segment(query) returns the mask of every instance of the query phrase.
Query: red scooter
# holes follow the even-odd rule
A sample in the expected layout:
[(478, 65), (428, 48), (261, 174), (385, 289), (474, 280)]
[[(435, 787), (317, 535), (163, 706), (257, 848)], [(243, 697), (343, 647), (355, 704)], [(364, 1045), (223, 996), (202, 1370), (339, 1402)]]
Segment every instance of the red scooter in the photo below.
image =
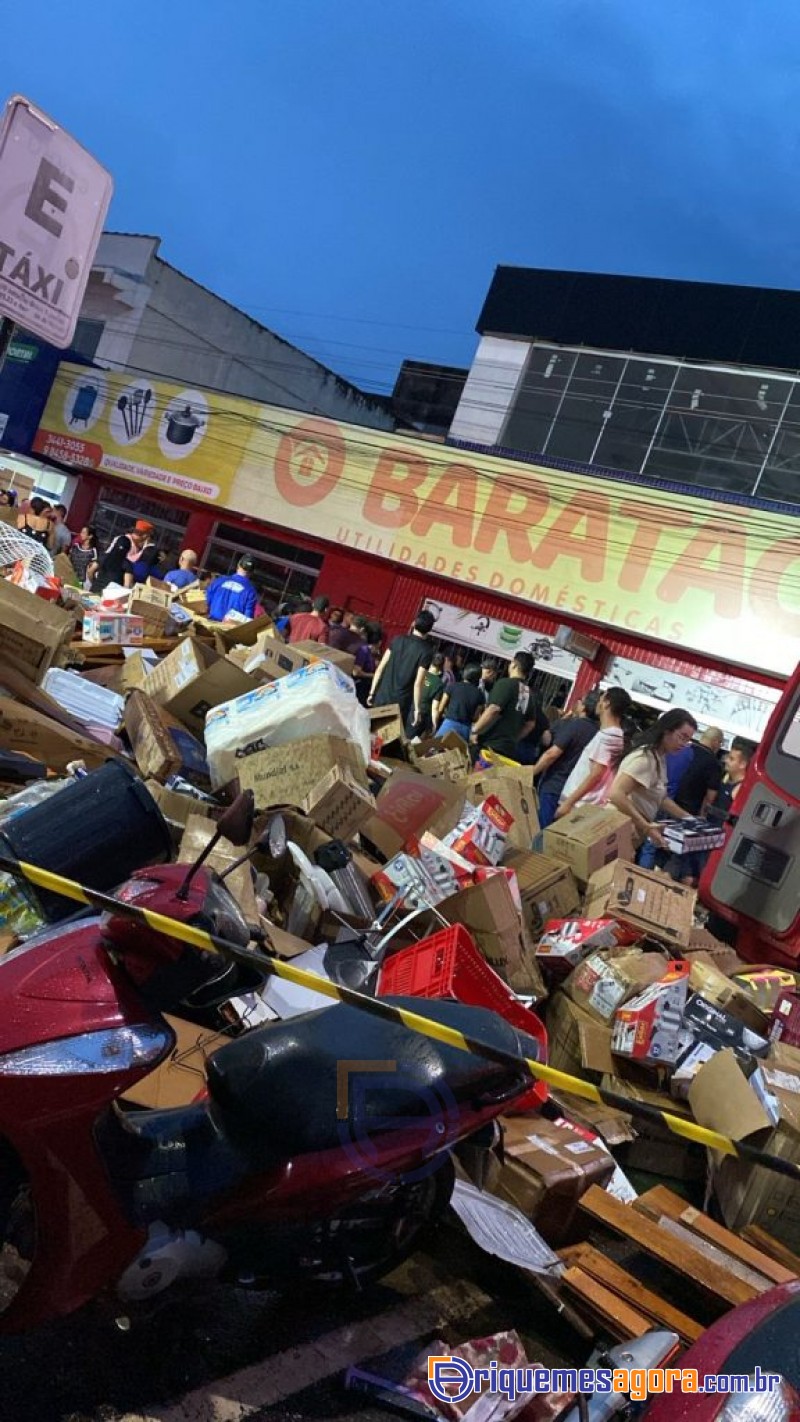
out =
[[(101, 1298), (120, 1316), (187, 1280), (218, 1277), (242, 1286), (272, 1288), (301, 1278), (361, 1286), (389, 1271), (415, 1247), (421, 1229), (445, 1210), (452, 1188), (451, 1146), (481, 1131), (531, 1087), (528, 1073), (449, 1048), (343, 1003), (250, 1030), (220, 1049), (207, 1064), (207, 1094), (187, 1107), (148, 1111), (119, 1104), (119, 1098), (169, 1056), (175, 1044), (165, 1011), (203, 1023), (227, 1000), (262, 983), (261, 971), (182, 944), (114, 912), (71, 920), (41, 932), (0, 959), (0, 1332), (21, 1332)], [(246, 948), (252, 933), (218, 875), (198, 864), (137, 870), (116, 897), (193, 925)], [(536, 1043), (487, 1010), (415, 998), (392, 1000), (496, 1048), (536, 1059)], [(224, 833), (235, 838), (231, 810)]]

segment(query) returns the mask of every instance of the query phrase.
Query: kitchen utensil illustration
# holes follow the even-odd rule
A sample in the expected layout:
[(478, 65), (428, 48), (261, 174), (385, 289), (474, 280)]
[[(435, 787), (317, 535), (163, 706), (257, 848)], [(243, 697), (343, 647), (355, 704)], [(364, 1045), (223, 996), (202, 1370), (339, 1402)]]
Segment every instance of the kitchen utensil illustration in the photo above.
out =
[(132, 436), (129, 413), (129, 402), (126, 396), (122, 394), (117, 401), (117, 407), (121, 413), (125, 430), (126, 437), (130, 440)]
[(144, 391), (137, 433), (141, 433), (146, 412), (153, 395), (152, 389), (148, 387)]
[(86, 425), (91, 417), (99, 392), (97, 386), (93, 384), (84, 384), (79, 387), (74, 398), (69, 419), (70, 426), (80, 422)]
[(190, 404), (188, 404), (182, 408), (171, 413), (167, 412), (165, 419), (167, 423), (166, 438), (170, 443), (177, 445), (186, 445), (190, 443), (202, 421), (194, 413)]

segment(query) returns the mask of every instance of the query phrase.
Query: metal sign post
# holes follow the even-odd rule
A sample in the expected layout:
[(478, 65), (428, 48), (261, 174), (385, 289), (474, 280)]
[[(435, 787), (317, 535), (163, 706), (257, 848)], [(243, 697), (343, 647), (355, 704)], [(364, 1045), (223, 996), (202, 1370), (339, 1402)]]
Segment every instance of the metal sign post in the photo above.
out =
[(15, 323), (61, 349), (71, 345), (91, 266), (113, 191), (112, 177), (80, 144), (24, 97), (16, 96), (8, 101), (0, 128), (0, 316), (0, 362), (6, 352)]

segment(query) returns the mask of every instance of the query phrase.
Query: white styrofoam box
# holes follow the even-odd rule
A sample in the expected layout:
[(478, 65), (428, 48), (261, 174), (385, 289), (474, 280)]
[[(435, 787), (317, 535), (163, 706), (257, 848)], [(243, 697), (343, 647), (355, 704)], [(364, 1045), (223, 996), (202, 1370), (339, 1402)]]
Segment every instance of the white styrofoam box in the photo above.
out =
[(275, 681), (257, 687), (241, 696), (210, 710), (206, 720), (205, 736), (212, 786), (217, 789), (235, 777), (237, 753), (281, 745), (319, 734), (334, 735), (356, 742), (368, 763), (370, 753), (370, 719), (368, 711), (357, 700), (353, 680), (330, 663), (320, 660)]

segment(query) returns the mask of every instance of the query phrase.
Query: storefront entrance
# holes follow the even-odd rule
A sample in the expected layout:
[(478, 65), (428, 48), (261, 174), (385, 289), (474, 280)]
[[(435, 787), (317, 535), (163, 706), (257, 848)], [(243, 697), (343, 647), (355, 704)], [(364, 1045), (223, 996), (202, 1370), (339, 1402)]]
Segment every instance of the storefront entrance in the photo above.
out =
[(255, 562), (254, 579), (267, 606), (275, 606), (291, 595), (312, 595), (323, 563), (323, 555), (293, 546), (287, 542), (222, 523), (218, 523), (207, 546), (203, 561), (204, 571), (213, 576), (233, 571), (240, 556), (246, 552)]

